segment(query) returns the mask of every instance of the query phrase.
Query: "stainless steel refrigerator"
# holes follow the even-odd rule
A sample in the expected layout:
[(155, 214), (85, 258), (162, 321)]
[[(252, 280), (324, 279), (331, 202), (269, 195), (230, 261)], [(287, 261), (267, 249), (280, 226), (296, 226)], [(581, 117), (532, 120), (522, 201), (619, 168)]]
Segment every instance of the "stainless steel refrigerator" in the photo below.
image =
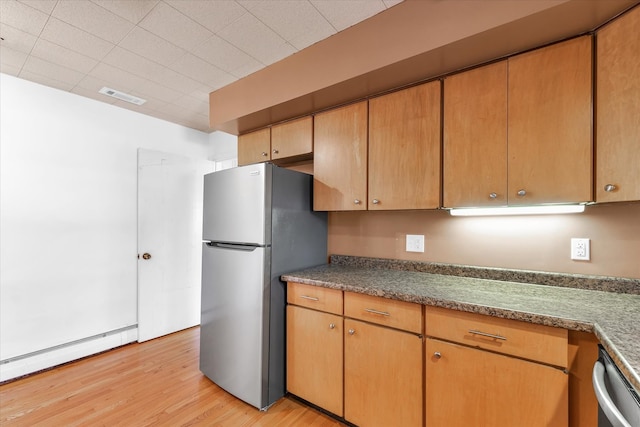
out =
[(265, 409), (285, 394), (286, 359), (285, 328), (286, 288), (280, 277), (283, 273), (327, 263), (327, 215), (323, 212), (312, 212), (312, 176), (265, 163), (213, 172), (204, 176), (204, 201), (202, 287), (200, 343), (200, 370), (217, 385), (246, 402), (260, 409)]

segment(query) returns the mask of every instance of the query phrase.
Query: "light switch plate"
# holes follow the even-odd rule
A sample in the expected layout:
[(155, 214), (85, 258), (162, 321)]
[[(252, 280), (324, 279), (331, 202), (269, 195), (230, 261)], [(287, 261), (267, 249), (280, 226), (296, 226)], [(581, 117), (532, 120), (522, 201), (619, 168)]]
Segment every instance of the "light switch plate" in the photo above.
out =
[(407, 234), (406, 237), (406, 252), (424, 252), (424, 235), (411, 235)]

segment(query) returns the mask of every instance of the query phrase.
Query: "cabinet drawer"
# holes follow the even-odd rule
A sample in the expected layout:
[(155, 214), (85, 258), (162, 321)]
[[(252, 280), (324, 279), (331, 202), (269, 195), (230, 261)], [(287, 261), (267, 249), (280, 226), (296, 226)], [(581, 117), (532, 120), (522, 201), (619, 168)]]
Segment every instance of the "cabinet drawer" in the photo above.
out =
[(292, 282), (288, 282), (287, 303), (336, 314), (342, 315), (343, 311), (343, 300), (342, 291), (333, 289), (320, 287)]
[(420, 334), (422, 333), (422, 306), (418, 304), (355, 293), (345, 292), (344, 297), (344, 312), (345, 316), (387, 326)]
[(568, 359), (567, 354), (568, 343), (567, 338), (567, 330), (547, 326), (477, 314), (435, 307), (425, 307), (425, 335), (472, 346), (536, 361), (566, 368)]

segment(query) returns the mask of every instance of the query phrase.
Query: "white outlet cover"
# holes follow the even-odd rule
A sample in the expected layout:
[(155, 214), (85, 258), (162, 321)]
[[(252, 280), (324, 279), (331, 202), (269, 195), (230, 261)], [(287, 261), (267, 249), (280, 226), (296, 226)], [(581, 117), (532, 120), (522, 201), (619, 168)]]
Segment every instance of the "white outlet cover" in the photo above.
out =
[(407, 234), (406, 237), (406, 252), (419, 252), (424, 253), (424, 235), (411, 235)]
[(590, 261), (590, 239), (586, 238), (571, 238), (571, 259), (581, 261)]

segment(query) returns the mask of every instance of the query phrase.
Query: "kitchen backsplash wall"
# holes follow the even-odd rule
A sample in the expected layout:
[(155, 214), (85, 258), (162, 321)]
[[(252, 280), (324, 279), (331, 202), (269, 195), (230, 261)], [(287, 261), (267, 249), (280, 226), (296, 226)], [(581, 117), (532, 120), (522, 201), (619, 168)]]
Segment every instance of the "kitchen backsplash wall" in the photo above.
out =
[[(588, 206), (583, 214), (539, 216), (483, 217), (452, 217), (445, 211), (331, 212), (329, 216), (329, 254), (338, 254), (385, 258), (436, 262), (528, 270), (640, 278), (640, 203)], [(591, 242), (591, 261), (575, 261), (570, 259), (570, 238), (589, 238)], [(405, 238), (406, 234), (423, 234), (425, 238), (425, 253), (405, 252)]]

